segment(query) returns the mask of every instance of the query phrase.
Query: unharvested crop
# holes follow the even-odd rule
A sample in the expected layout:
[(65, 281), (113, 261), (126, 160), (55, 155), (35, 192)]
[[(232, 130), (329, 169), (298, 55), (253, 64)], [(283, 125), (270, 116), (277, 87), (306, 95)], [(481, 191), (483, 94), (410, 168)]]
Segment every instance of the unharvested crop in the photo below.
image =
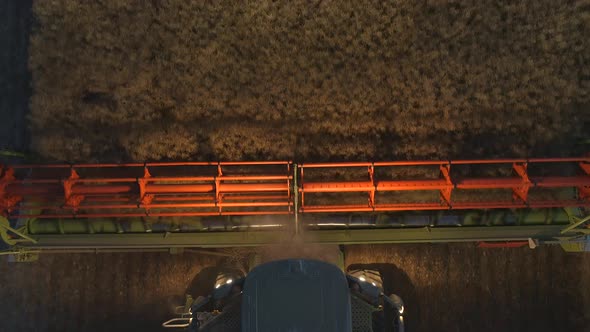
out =
[(33, 79), (30, 122), (33, 149), (45, 157), (71, 161), (177, 159), (264, 159), (335, 160), (413, 158), (452, 158), (572, 154), (574, 145), (589, 128), (590, 20), (588, 1), (529, 0), (525, 1), (401, 1), (379, 2), (355, 1), (254, 1), (246, 3), (172, 0), (164, 1), (110, 0), (106, 1), (55, 0), (34, 2), (34, 11), (38, 21), (31, 38), (30, 63)]

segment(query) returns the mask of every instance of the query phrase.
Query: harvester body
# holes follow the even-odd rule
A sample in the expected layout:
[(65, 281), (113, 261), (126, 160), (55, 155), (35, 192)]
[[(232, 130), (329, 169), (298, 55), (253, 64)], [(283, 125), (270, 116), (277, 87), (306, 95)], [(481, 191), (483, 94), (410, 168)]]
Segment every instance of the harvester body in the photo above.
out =
[(225, 279), (225, 284), (216, 283), (211, 295), (197, 299), (186, 313), (180, 313), (180, 317), (166, 321), (164, 327), (183, 327), (190, 331), (208, 332), (221, 331), (261, 332), (268, 331), (284, 332), (299, 331), (321, 332), (386, 331), (403, 331), (403, 303), (397, 295), (385, 296), (382, 289), (374, 282), (363, 277), (367, 272), (377, 276), (376, 271), (354, 271), (359, 277), (344, 274), (337, 266), (320, 261), (305, 259), (286, 259), (263, 264), (254, 268), (247, 276), (236, 279)]

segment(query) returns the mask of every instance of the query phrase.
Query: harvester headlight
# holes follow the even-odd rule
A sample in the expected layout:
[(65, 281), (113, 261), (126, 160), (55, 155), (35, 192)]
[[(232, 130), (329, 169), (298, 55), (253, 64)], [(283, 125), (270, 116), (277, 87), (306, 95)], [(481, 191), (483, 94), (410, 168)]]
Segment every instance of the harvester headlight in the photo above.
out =
[(215, 289), (219, 288), (221, 285), (220, 284), (216, 284), (215, 287)]
[(404, 306), (403, 305), (398, 309), (400, 310), (398, 310), (400, 315), (402, 315), (404, 311)]
[(233, 278), (232, 280), (231, 278), (227, 280), (226, 283), (227, 284), (231, 284), (233, 282)]
[(376, 287), (376, 283), (374, 282), (371, 283), (371, 284)]
[(366, 280), (364, 276), (360, 276), (359, 279), (360, 281), (365, 282)]

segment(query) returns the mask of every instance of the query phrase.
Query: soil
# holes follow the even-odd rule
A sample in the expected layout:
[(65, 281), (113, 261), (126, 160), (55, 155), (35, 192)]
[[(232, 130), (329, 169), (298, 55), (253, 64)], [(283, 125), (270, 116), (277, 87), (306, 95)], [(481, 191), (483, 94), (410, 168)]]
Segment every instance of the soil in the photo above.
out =
[(371, 262), (365, 268), (379, 269), (383, 274), (385, 293), (396, 293), (404, 299), (407, 310), (406, 319), (409, 331), (587, 331), (590, 326), (590, 315), (587, 310), (590, 297), (584, 290), (590, 278), (587, 267), (590, 257), (587, 253), (566, 253), (557, 246), (548, 246), (535, 249), (521, 248), (486, 249), (478, 248), (473, 244), (435, 244), (429, 245), (359, 246), (348, 248), (346, 263)]
[(193, 276), (206, 267), (215, 266), (217, 261), (209, 256), (189, 254), (179, 255), (172, 255), (165, 253), (127, 253), (125, 254), (112, 254), (44, 255), (38, 262), (27, 264), (13, 264), (3, 261), (0, 266), (0, 278), (2, 285), (2, 307), (0, 315), (4, 331), (158, 331), (161, 323), (172, 317), (170, 312), (174, 306), (183, 304), (183, 296)]
[[(362, 264), (366, 268), (381, 270), (386, 293), (397, 293), (404, 299), (406, 306), (406, 320), (409, 331), (586, 331), (590, 322), (588, 311), (588, 289), (590, 254), (565, 253), (557, 246), (528, 249), (480, 249), (471, 244), (439, 244), (433, 245), (353, 246), (346, 248), (346, 262), (348, 266)], [(194, 295), (203, 294), (212, 286), (219, 257), (188, 253), (177, 255), (165, 253), (114, 253), (107, 254), (44, 255), (35, 263), (0, 263), (0, 276), (2, 303), (0, 314), (4, 331), (161, 331), (160, 324), (169, 317), (173, 305), (180, 305), (187, 289)]]

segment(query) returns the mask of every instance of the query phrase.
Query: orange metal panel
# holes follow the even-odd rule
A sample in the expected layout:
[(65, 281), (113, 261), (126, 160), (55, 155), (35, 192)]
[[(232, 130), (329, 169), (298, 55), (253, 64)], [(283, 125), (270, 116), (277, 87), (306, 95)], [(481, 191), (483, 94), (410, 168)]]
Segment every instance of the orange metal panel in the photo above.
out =
[(227, 176), (225, 175), (219, 178), (224, 181), (264, 181), (281, 180), (285, 180), (285, 181), (293, 177), (289, 176), (252, 176), (248, 175), (240, 176)]
[(420, 190), (439, 190), (453, 187), (452, 184), (448, 184), (443, 178), (439, 180), (419, 180), (401, 181), (403, 180), (395, 181), (378, 181), (376, 185), (377, 191), (397, 191)]
[(284, 202), (227, 202), (219, 203), (220, 206), (227, 207), (269, 207), (286, 206), (284, 207), (291, 205), (291, 203), (286, 201), (282, 201)]
[(190, 177), (178, 177), (162, 176), (160, 177), (149, 177), (145, 178), (146, 183), (147, 182), (199, 182), (214, 181), (216, 177), (212, 176), (208, 176)]
[(146, 194), (173, 194), (196, 193), (210, 193), (215, 192), (215, 184), (146, 184)]
[(376, 167), (387, 166), (435, 166), (447, 164), (450, 162), (448, 161), (392, 161), (390, 162), (375, 162), (372, 164)]
[(150, 209), (161, 208), (180, 208), (178, 209), (185, 208), (212, 208), (216, 207), (216, 202), (212, 201), (208, 203), (160, 203), (140, 204), (141, 209), (142, 208)]
[(353, 167), (365, 167), (370, 166), (373, 164), (369, 162), (352, 162), (344, 163), (346, 162), (342, 162), (340, 163), (321, 163), (299, 164), (298, 167), (301, 168), (332, 168)]
[(535, 185), (537, 187), (553, 188), (560, 187), (567, 187), (586, 186), (590, 185), (590, 176), (577, 176), (575, 177), (532, 177), (531, 180)]
[(247, 184), (221, 183), (219, 186), (219, 192), (223, 193), (238, 192), (265, 192), (284, 191), (288, 191), (289, 187), (287, 183), (269, 183), (251, 184)]
[(318, 182), (306, 183), (302, 184), (300, 191), (307, 193), (335, 192), (362, 192), (375, 190), (374, 184), (370, 181), (351, 181), (349, 182)]
[(286, 195), (247, 195), (235, 194), (224, 194), (223, 197), (224, 201), (234, 201), (255, 200), (286, 200), (290, 197)]

